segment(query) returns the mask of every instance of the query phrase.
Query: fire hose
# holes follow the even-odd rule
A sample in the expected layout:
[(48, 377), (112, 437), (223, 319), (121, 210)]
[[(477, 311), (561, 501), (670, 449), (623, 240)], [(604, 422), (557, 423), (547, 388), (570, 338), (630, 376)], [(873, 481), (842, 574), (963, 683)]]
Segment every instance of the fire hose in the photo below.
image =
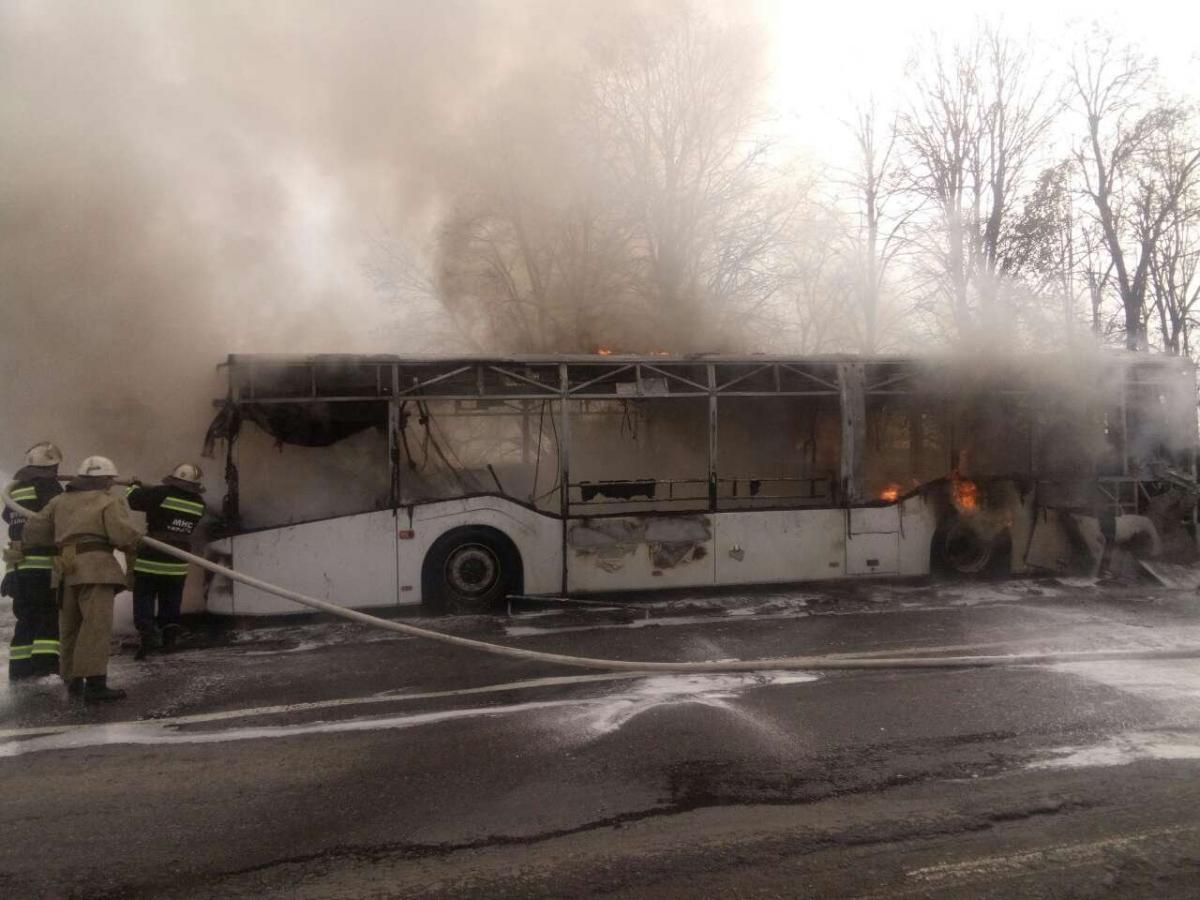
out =
[[(230, 579), (310, 608), (380, 629), (509, 658), (604, 671), (689, 673), (740, 672), (783, 670), (870, 670), (927, 669), (1037, 665), (1071, 662), (1200, 658), (1200, 647), (1071, 651), (1008, 655), (877, 657), (819, 656), (689, 662), (640, 661), (593, 658), (530, 650), (467, 638), (372, 615), (263, 581), (148, 536), (142, 536), (141, 544)], [(11, 496), (13, 485), (9, 483), (0, 493), (8, 508), (24, 516), (37, 516), (34, 512), (19, 505)]]

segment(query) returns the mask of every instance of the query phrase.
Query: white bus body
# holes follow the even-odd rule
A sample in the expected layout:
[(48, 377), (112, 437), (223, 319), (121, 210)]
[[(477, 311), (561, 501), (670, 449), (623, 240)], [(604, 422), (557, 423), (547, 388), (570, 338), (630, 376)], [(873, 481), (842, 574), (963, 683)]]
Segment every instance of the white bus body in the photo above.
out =
[[(1020, 365), (963, 388), (974, 363), (914, 360), (534, 357), (499, 360), (402, 360), (389, 357), (229, 358), (231, 392), (210, 435), (227, 442), (232, 504), (238, 515), (238, 482), (271, 515), (209, 545), (210, 554), (246, 574), (358, 609), (433, 604), (448, 595), (468, 598), (485, 583), (528, 595), (587, 594), (928, 575), (936, 561), (956, 571), (1060, 571), (1099, 566), (1106, 545), (1126, 537), (1158, 552), (1179, 514), (1149, 474), (1148, 457), (1186, 477), (1195, 473), (1195, 390), (1193, 370), (1178, 361), (1104, 357), (1077, 396), (1055, 381), (1048, 389), (1026, 382)], [(489, 429), (500, 414), (519, 424), (519, 441), (502, 442), (508, 467), (468, 470), (431, 421), (438, 402), (453, 416), (475, 417)], [(301, 612), (286, 600), (218, 579), (207, 589), (207, 611), (239, 617)], [(441, 475), (453, 475), (465, 496), (419, 499), (405, 496), (406, 480), (435, 461)], [(335, 485), (308, 485), (336, 446), (357, 448), (337, 463)], [(263, 432), (251, 453), (234, 452), (243, 418)], [(263, 437), (310, 448), (279, 455)], [(277, 474), (290, 458), (305, 475)], [(760, 477), (748, 478), (738, 467), (754, 464)]]
[[(683, 559), (666, 568), (655, 566), (654, 542), (643, 539), (625, 546), (567, 547), (566, 566), (569, 594), (817, 581), (850, 576), (920, 576), (930, 574), (929, 545), (937, 522), (932, 509), (920, 495), (886, 508), (843, 510), (769, 510), (701, 514), (681, 519), (688, 525), (698, 520), (710, 527), (710, 536), (696, 541)], [(562, 520), (496, 495), (427, 503), (397, 512), (385, 510), (256, 531), (215, 542), (210, 546), (242, 573), (359, 609), (423, 604), (421, 573), (423, 560), (436, 539), (456, 527), (487, 525), (502, 531), (514, 541), (522, 558), (525, 594), (557, 595), (560, 591), (563, 556)], [(281, 615), (302, 611), (289, 601), (235, 582), (209, 591), (207, 611), (227, 615)], [(622, 516), (627, 521), (670, 525), (681, 520), (668, 515)], [(567, 534), (586, 520), (570, 519)]]

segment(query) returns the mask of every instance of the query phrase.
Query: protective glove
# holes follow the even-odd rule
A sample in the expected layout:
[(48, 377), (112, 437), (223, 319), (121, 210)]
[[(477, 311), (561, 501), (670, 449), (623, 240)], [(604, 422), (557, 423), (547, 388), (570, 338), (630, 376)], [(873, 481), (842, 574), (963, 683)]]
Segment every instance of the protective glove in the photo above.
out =
[(10, 544), (3, 551), (3, 561), (10, 566), (15, 567), (24, 561), (25, 556), (20, 547), (16, 545)]
[(125, 584), (126, 588), (132, 591), (134, 588), (136, 579), (135, 566), (137, 558), (136, 550), (132, 548), (120, 548), (125, 558)]

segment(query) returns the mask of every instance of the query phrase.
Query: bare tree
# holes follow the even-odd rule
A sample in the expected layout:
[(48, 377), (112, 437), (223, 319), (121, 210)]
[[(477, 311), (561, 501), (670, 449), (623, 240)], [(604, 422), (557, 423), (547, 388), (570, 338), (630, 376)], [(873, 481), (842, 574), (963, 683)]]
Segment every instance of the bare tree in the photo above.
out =
[(1009, 269), (1023, 273), (1021, 283), (1026, 293), (1027, 307), (1021, 315), (1029, 329), (1044, 339), (1070, 339), (1078, 327), (1076, 304), (1077, 300), (1075, 254), (1075, 219), (1072, 203), (1069, 164), (1061, 163), (1043, 170), (1021, 207), (1013, 212), (1004, 226), (1010, 233), (1004, 237), (1009, 249)]
[(444, 303), (439, 291), (438, 280), (431, 266), (432, 250), (387, 230), (382, 230), (371, 239), (368, 253), (363, 265), (364, 273), (383, 302), (394, 310), (398, 317), (390, 329), (416, 329), (428, 339), (442, 346), (461, 346), (466, 350), (477, 351), (481, 349), (475, 329), (461, 315), (464, 311), (455, 306)]
[(714, 23), (685, 6), (620, 23), (556, 88), (516, 82), (495, 102), (485, 144), (468, 155), (463, 188), (441, 228), (439, 294), (462, 322), (478, 322), (479, 341), (512, 349), (591, 351), (605, 345), (633, 351), (731, 348), (747, 343), (746, 319), (758, 315), (789, 276), (781, 248), (796, 200), (770, 164), (762, 110), (758, 104), (760, 52), (752, 34)]
[(849, 263), (853, 278), (853, 301), (861, 321), (859, 344), (860, 351), (867, 354), (876, 352), (879, 344), (880, 316), (890, 268), (905, 247), (905, 226), (916, 210), (913, 205), (899, 206), (905, 198), (903, 174), (898, 146), (898, 120), (894, 117), (882, 121), (874, 99), (859, 107), (849, 126), (855, 142), (857, 154), (854, 167), (845, 180), (857, 221), (850, 236)]
[(438, 296), (449, 313), (474, 331), (475, 341), (497, 348), (542, 352), (568, 349), (590, 352), (602, 344), (619, 339), (614, 327), (630, 318), (618, 314), (630, 295), (629, 239), (618, 209), (602, 192), (595, 156), (590, 151), (589, 121), (578, 112), (582, 87), (564, 72), (565, 88), (539, 90), (519, 79), (497, 95), (486, 127), (479, 129), (486, 138), (464, 154), (461, 190), (439, 229)]
[(761, 88), (760, 49), (754, 34), (714, 23), (686, 5), (633, 21), (617, 46), (605, 48), (606, 62), (594, 76), (592, 102), (594, 133), (614, 195), (622, 205), (630, 231), (634, 285), (660, 332), (669, 330), (683, 349), (706, 349), (714, 341), (726, 341), (745, 301), (760, 306), (782, 283), (776, 250), (785, 233), (792, 205), (786, 191), (776, 188), (758, 95)]
[(1150, 266), (1150, 274), (1154, 308), (1157, 315), (1163, 348), (1171, 354), (1190, 356), (1192, 348), (1191, 334), (1197, 320), (1197, 312), (1200, 308), (1200, 206), (1193, 195), (1172, 220), (1158, 241)]
[(1086, 121), (1086, 135), (1074, 154), (1084, 191), (1094, 208), (1097, 227), (1115, 274), (1115, 282), (1123, 310), (1126, 347), (1135, 350), (1147, 347), (1147, 291), (1161, 242), (1179, 216), (1182, 200), (1193, 187), (1200, 170), (1200, 147), (1187, 131), (1187, 110), (1175, 104), (1151, 103), (1155, 67), (1130, 48), (1119, 48), (1111, 35), (1092, 35), (1070, 63), (1071, 81), (1076, 102)]
[(1003, 278), (1016, 276), (1025, 253), (1016, 243), (1022, 235), (1008, 225), (1029, 186), (1030, 169), (1044, 149), (1043, 141), (1060, 108), (1058, 100), (1034, 70), (1027, 46), (986, 25), (972, 42), (943, 51), (935, 46), (928, 69), (916, 82), (917, 97), (899, 123), (910, 163), (912, 189), (934, 212), (934, 229), (923, 245), (928, 285), (948, 308), (949, 334), (962, 338), (984, 328), (994, 338), (1015, 319), (1014, 310), (1001, 308)]
[[(839, 239), (850, 230), (844, 214), (833, 205), (821, 203), (804, 191), (802, 184), (797, 190), (802, 199), (801, 210), (789, 231), (784, 262), (787, 278), (771, 308), (777, 317), (769, 326), (775, 339), (786, 336), (786, 348), (794, 352), (811, 353), (842, 351), (865, 344), (861, 320), (853, 313), (862, 284), (856, 261)], [(763, 340), (769, 346), (769, 337)]]

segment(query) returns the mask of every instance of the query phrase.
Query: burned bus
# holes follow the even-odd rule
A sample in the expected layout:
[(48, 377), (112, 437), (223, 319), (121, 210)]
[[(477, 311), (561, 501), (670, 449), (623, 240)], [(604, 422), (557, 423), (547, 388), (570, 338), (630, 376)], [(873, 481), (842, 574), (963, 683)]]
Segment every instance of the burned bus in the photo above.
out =
[[(224, 534), (209, 551), (248, 574), (356, 608), (422, 605), (437, 611), (487, 610), (509, 595), (572, 595), (881, 577), (1085, 572), (1138, 559), (1191, 559), (1195, 555), (1196, 389), (1193, 367), (1178, 358), (1098, 353), (1074, 357), (979, 358), (570, 356), (414, 359), (385, 356), (230, 356), (224, 365), (229, 388), (208, 434), (209, 450), (225, 456)], [(215, 584), (207, 597), (211, 612), (246, 615), (293, 612), (292, 604), (240, 584)]]

